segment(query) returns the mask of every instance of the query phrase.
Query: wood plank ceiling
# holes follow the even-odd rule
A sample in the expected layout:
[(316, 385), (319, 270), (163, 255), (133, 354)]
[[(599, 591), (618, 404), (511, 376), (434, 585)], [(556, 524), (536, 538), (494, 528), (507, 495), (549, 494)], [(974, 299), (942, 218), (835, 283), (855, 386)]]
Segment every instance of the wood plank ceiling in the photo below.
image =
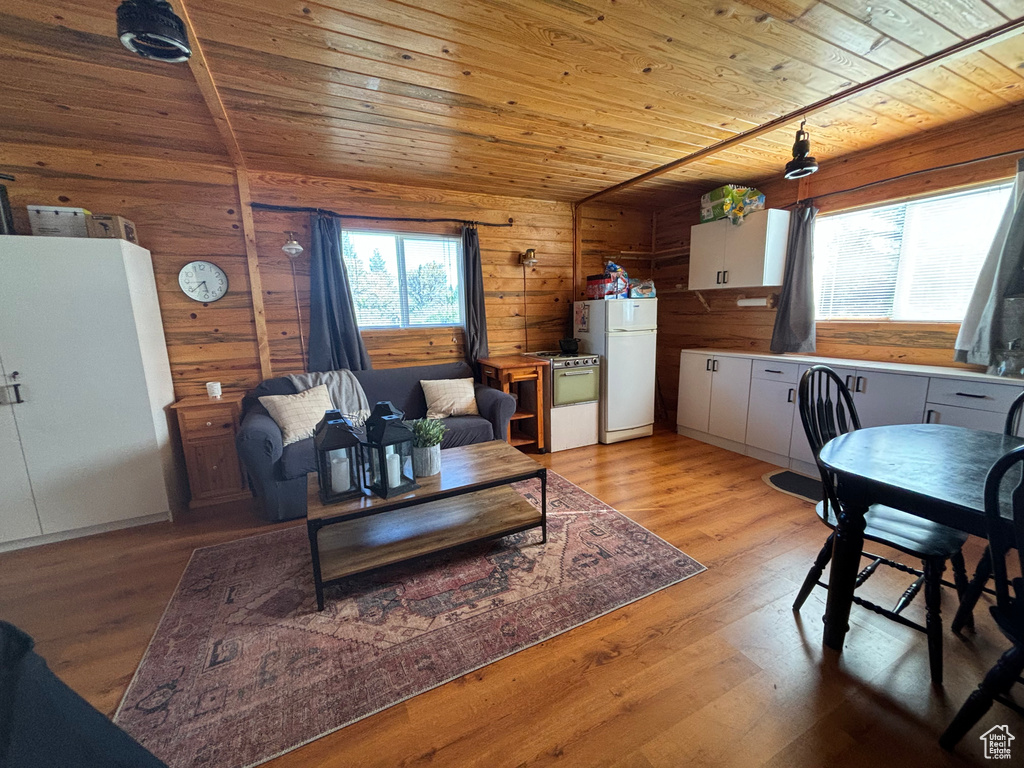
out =
[[(558, 200), (574, 201), (1024, 15), (1024, 0), (717, 0), (407, 0), (184, 0), (248, 168)], [(145, 62), (123, 50), (114, 35), (115, 0), (6, 0), (0, 19), (0, 57), (6, 72), (0, 91), (7, 107), (0, 140), (57, 141), (84, 148), (115, 148), (126, 153), (226, 162), (224, 146), (186, 66)], [(1024, 35), (1019, 35), (882, 86), (808, 119), (815, 155), (822, 161), (1024, 101)], [(789, 156), (795, 124), (615, 195), (615, 203), (666, 204), (720, 182), (757, 180), (777, 173)]]

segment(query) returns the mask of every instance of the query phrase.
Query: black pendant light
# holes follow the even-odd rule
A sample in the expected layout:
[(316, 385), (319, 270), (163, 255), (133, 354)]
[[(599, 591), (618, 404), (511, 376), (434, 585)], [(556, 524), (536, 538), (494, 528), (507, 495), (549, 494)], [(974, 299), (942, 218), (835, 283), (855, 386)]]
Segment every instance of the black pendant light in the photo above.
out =
[(117, 30), (119, 38), (125, 47), (145, 58), (169, 62), (183, 62), (189, 59), (192, 53), (183, 21), (174, 12), (169, 2), (165, 0), (125, 0), (117, 9)]
[(810, 148), (809, 136), (804, 129), (805, 119), (800, 124), (792, 151), (793, 159), (785, 165), (785, 178), (793, 180), (809, 176), (819, 169), (816, 158), (809, 156)]

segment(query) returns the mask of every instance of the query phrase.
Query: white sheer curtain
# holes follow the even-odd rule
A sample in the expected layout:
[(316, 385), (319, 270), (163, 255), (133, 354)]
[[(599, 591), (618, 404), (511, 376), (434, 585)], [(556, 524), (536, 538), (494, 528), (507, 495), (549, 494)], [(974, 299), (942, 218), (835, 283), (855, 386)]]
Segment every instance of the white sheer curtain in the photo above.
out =
[(1019, 288), (1024, 266), (1024, 205), (1019, 205), (1024, 189), (1024, 157), (1018, 161), (1014, 188), (988, 254), (980, 272), (955, 344), (954, 357), (956, 361), (989, 366), (997, 365), (993, 354), (999, 351), (1003, 299)]

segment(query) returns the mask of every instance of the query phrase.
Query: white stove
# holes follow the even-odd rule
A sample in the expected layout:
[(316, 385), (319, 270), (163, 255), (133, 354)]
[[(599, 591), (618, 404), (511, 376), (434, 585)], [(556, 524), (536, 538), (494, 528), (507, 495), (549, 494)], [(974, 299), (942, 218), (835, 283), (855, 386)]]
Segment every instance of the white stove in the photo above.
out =
[(552, 351), (528, 352), (526, 356), (542, 358), (550, 362), (547, 379), (544, 384), (544, 404), (546, 444), (551, 452), (596, 444), (598, 440), (598, 430), (600, 387), (600, 356), (592, 354), (570, 354)]

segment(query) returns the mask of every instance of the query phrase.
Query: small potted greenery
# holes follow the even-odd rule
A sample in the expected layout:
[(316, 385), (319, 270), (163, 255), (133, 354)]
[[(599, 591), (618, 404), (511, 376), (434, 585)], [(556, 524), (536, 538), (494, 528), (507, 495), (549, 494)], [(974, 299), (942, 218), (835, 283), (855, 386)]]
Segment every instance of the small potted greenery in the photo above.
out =
[(413, 451), (413, 470), (416, 477), (425, 477), (438, 474), (441, 468), (440, 457), (440, 444), (444, 435), (448, 428), (439, 420), (427, 418), (423, 418), (406, 422), (414, 434)]

